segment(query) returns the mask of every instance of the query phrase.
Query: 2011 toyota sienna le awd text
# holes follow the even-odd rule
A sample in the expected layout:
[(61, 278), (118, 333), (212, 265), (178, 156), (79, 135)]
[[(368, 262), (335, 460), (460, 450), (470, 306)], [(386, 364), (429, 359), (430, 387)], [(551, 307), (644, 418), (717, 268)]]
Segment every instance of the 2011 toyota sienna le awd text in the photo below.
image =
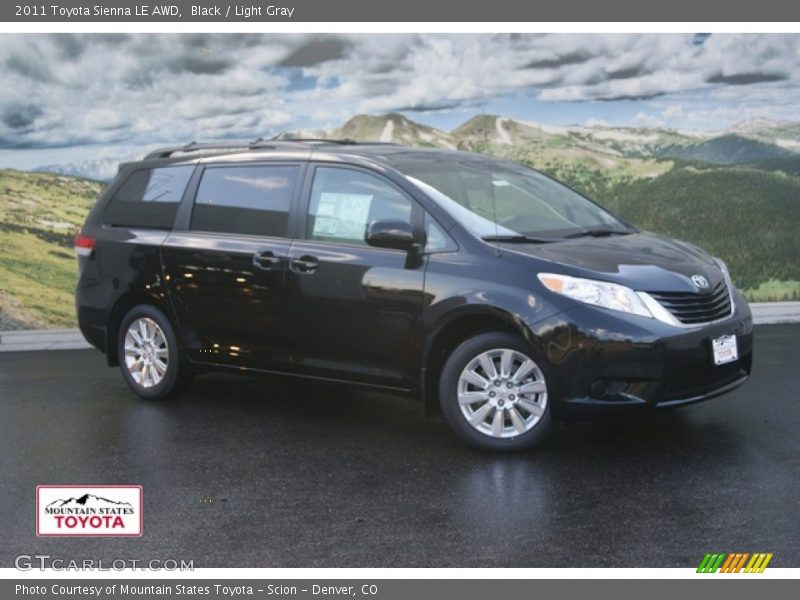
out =
[(475, 446), (492, 449), (526, 449), (545, 439), (559, 419), (630, 409), (675, 406), (703, 400), (733, 390), (747, 379), (751, 370), (752, 317), (745, 299), (733, 285), (725, 263), (692, 245), (636, 229), (568, 187), (528, 167), (477, 154), (348, 141), (286, 140), (237, 145), (199, 144), (157, 150), (138, 162), (125, 164), (94, 206), (75, 242), (80, 272), (76, 296), (79, 325), (86, 339), (106, 354), (109, 365), (119, 365), (127, 384), (143, 398), (161, 399), (184, 390), (195, 374), (214, 368), (280, 374), (396, 391), (421, 398), (429, 412), (440, 410), (457, 435)]

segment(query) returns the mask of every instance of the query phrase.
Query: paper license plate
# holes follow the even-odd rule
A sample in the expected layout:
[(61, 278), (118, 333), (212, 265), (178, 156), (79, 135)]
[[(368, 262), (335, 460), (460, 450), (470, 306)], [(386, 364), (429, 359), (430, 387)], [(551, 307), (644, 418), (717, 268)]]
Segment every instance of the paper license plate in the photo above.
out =
[(738, 353), (737, 340), (735, 335), (726, 335), (712, 340), (713, 356), (715, 365), (720, 365), (735, 361), (738, 359)]

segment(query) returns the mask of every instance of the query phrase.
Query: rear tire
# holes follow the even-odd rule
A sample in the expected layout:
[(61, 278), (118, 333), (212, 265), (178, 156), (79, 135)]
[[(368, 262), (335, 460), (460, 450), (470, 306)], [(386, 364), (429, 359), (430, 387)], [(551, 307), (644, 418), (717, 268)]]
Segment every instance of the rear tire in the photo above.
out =
[(502, 332), (492, 332), (475, 336), (460, 344), (446, 360), (440, 378), (439, 395), (443, 415), (456, 434), (469, 444), (479, 449), (497, 451), (518, 451), (531, 448), (543, 442), (554, 432), (555, 425), (551, 417), (551, 406), (546, 378), (547, 364), (535, 357), (533, 349), (520, 336)]
[(117, 338), (117, 352), (119, 364), (125, 381), (134, 392), (144, 399), (160, 400), (176, 396), (187, 389), (191, 384), (193, 377), (191, 369), (181, 354), (173, 327), (163, 312), (151, 305), (142, 304), (134, 307), (122, 319)]

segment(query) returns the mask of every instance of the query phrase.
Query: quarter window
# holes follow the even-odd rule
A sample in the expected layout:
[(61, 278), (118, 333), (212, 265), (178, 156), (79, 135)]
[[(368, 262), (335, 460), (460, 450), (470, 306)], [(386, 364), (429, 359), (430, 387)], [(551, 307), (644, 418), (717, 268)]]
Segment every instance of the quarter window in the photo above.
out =
[(287, 233), (288, 217), (298, 172), (298, 166), (275, 166), (227, 167), (209, 167), (204, 171), (197, 193), (191, 224), (193, 230), (279, 237), (285, 237)]
[(307, 225), (307, 235), (308, 239), (366, 245), (365, 236), (367, 225), (375, 220), (384, 219), (402, 220), (410, 223), (412, 203), (407, 197), (391, 184), (379, 177), (355, 170), (331, 167), (317, 167), (310, 197)]
[(131, 174), (113, 196), (104, 214), (104, 222), (111, 225), (150, 228), (171, 228), (180, 202), (188, 182), (194, 170), (194, 166), (177, 166), (137, 170)]
[(430, 216), (426, 214), (425, 221), (426, 240), (425, 251), (427, 253), (453, 251), (455, 247), (449, 236), (444, 231)]

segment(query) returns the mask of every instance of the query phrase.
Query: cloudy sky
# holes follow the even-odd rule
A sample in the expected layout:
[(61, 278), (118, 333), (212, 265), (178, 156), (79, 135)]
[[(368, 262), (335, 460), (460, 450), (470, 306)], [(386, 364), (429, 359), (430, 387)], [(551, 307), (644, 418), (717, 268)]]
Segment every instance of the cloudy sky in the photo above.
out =
[(401, 112), (418, 121), (449, 130), (480, 111), (550, 124), (599, 124), (717, 130), (751, 117), (800, 120), (800, 35), (758, 34), (580, 34), (314, 35), (238, 34), (112, 34), (0, 35), (0, 165), (25, 168), (77, 160), (115, 160), (158, 144), (211, 139), (268, 137), (286, 129), (335, 127), (357, 113)]

